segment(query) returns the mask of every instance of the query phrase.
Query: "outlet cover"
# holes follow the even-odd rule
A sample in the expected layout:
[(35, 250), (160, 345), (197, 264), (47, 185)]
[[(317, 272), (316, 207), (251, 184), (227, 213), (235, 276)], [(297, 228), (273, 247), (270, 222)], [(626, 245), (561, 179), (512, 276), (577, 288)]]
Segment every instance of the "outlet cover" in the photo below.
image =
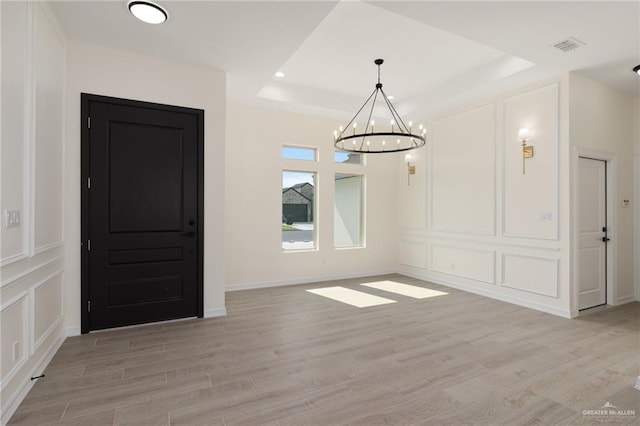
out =
[(18, 227), (20, 224), (21, 219), (20, 216), (20, 210), (5, 210), (4, 213), (5, 224), (5, 228)]
[(19, 341), (15, 341), (13, 344), (13, 362), (15, 363), (20, 357), (20, 348)]

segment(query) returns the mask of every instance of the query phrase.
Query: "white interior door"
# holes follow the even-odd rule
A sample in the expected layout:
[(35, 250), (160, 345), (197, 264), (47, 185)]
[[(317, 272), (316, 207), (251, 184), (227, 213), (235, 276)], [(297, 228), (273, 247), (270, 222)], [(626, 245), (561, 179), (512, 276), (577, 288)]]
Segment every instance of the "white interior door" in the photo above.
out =
[(586, 309), (607, 303), (606, 296), (607, 233), (606, 206), (606, 161), (579, 157), (578, 206), (578, 260), (578, 309)]

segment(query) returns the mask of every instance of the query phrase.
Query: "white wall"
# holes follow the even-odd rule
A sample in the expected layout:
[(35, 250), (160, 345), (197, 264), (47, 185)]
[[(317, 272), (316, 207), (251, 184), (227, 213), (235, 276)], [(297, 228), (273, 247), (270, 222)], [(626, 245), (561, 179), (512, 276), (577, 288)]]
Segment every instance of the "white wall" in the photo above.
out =
[[(428, 148), (416, 153), (417, 174), (410, 186), (400, 185), (401, 215), (399, 254), (400, 270), (407, 274), (563, 316), (572, 317), (578, 315), (574, 263), (575, 192), (577, 188), (575, 174), (578, 155), (601, 156), (611, 161), (612, 217), (609, 224), (612, 234), (609, 291), (609, 303), (616, 305), (634, 300), (634, 219), (640, 229), (640, 218), (634, 214), (633, 152), (640, 153), (639, 101), (578, 74), (571, 73), (560, 78), (535, 85), (445, 115), (430, 122)], [(526, 174), (522, 172), (522, 150), (516, 136), (520, 127), (529, 127), (535, 156), (526, 160)], [(632, 201), (630, 207), (622, 208), (624, 199)]]
[[(393, 205), (396, 201), (394, 165), (402, 163), (402, 159), (395, 156), (368, 156), (365, 165), (335, 164), (332, 133), (341, 123), (335, 121), (238, 105), (227, 105), (227, 186), (225, 199), (227, 232), (225, 237), (227, 289), (236, 289), (317, 281), (334, 278), (391, 272), (395, 269), (395, 260), (392, 254), (395, 243), (395, 230), (398, 219)], [(281, 245), (281, 183), (283, 170), (317, 171), (316, 202), (317, 250), (283, 252)], [(365, 248), (334, 249), (334, 176), (336, 172), (342, 173), (365, 174)], [(317, 147), (319, 161), (314, 163), (298, 160), (282, 160), (282, 145)]]
[[(570, 248), (568, 210), (569, 169), (560, 168), (569, 160), (568, 121), (568, 79), (564, 77), (541, 83), (445, 114), (429, 122), (427, 148), (414, 152), (416, 173), (408, 186), (405, 178), (399, 180), (400, 216), (398, 259), (402, 273), (567, 317), (571, 316), (570, 305)], [(526, 160), (526, 175), (522, 171), (522, 150), (518, 137), (518, 129), (529, 127), (536, 156)], [(406, 167), (399, 167), (398, 175), (406, 175)]]
[(0, 284), (0, 423), (5, 424), (33, 384), (29, 377), (40, 374), (65, 337), (63, 327), (65, 271), (63, 267), (63, 202), (64, 128), (65, 40), (46, 4), (31, 2), (0, 2), (2, 53), (2, 75), (1, 134), (2, 174), (0, 208), (3, 214), (6, 209), (19, 210), (21, 214), (21, 226), (9, 228), (1, 227)]
[[(607, 166), (612, 189), (608, 195), (611, 203), (612, 214), (608, 218), (611, 241), (608, 248), (615, 261), (607, 283), (609, 290), (608, 303), (616, 305), (634, 300), (634, 204), (634, 169), (633, 158), (635, 141), (634, 98), (624, 94), (615, 89), (605, 86), (579, 74), (574, 73), (570, 75), (570, 119), (573, 178), (576, 174), (578, 156), (582, 155), (609, 160)], [(629, 207), (622, 208), (622, 200), (631, 200)], [(572, 189), (578, 188), (575, 180), (572, 184)], [(574, 207), (574, 225), (576, 222), (576, 211)]]
[(66, 128), (66, 161), (65, 176), (66, 198), (65, 233), (68, 242), (65, 255), (67, 276), (65, 301), (67, 308), (65, 314), (65, 327), (79, 333), (80, 321), (80, 129), (80, 97), (82, 92), (158, 103), (197, 108), (205, 110), (205, 188), (204, 307), (206, 316), (224, 315), (225, 311), (224, 304), (224, 193), (225, 171), (224, 157), (225, 143), (225, 74), (215, 69), (199, 67), (83, 43), (68, 42), (67, 53)]

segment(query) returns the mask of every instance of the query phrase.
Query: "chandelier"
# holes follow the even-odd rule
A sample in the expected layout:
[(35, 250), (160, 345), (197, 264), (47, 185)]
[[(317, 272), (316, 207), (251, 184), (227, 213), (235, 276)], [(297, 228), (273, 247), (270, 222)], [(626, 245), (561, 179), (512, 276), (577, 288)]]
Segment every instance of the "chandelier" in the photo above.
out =
[[(383, 89), (380, 80), (380, 67), (383, 63), (384, 59), (377, 59), (373, 62), (378, 66), (378, 81), (374, 90), (348, 124), (334, 131), (334, 147), (340, 151), (359, 153), (390, 153), (411, 150), (424, 146), (426, 142), (426, 129), (423, 125), (419, 125), (417, 134), (413, 132), (413, 123), (409, 121), (408, 126), (401, 118)], [(375, 120), (372, 119), (376, 107), (388, 110), (391, 119), (389, 128), (376, 131)], [(364, 131), (358, 133), (358, 119), (363, 120), (367, 116), (364, 122)]]

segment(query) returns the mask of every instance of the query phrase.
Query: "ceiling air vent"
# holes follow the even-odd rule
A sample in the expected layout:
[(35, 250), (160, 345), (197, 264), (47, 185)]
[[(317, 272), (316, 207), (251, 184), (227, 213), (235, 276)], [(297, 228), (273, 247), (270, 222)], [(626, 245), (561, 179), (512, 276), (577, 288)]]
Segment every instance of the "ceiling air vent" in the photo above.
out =
[(552, 46), (562, 51), (567, 52), (574, 50), (577, 48), (585, 45), (585, 43), (573, 37), (568, 38), (553, 44)]

